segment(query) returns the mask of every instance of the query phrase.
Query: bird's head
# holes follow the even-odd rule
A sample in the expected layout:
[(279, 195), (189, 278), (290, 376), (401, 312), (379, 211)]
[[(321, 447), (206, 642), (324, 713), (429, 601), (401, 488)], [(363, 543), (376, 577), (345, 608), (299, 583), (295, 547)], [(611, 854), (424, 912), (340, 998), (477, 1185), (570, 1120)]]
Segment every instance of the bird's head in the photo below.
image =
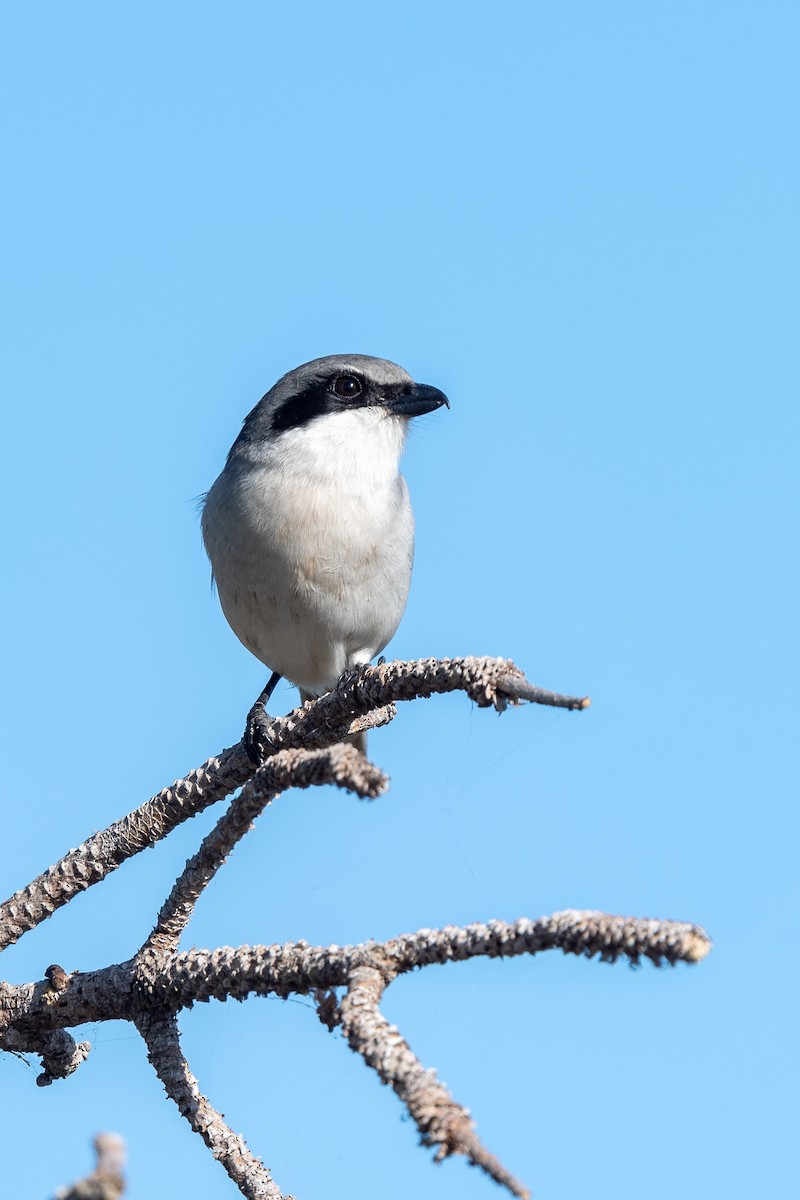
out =
[(267, 445), (277, 448), (302, 435), (304, 430), (320, 432), (324, 426), (333, 434), (349, 430), (351, 438), (388, 420), (395, 426), (401, 444), (408, 419), (450, 404), (447, 398), (438, 388), (415, 382), (403, 368), (388, 360), (359, 354), (325, 356), (301, 365), (280, 378), (245, 419), (242, 430), (231, 451), (232, 456), (245, 455)]

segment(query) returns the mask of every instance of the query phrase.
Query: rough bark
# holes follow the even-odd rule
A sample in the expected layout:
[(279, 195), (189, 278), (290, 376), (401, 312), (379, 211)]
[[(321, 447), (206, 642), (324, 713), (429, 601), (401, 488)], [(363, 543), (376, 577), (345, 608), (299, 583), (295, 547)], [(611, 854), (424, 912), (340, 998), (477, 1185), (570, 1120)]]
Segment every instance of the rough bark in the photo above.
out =
[[(283, 1200), (268, 1170), (205, 1098), (181, 1051), (177, 1017), (197, 1002), (254, 996), (313, 995), (321, 1021), (330, 1029), (341, 1028), (351, 1049), (396, 1093), (416, 1125), (423, 1143), (435, 1148), (437, 1160), (460, 1153), (517, 1197), (528, 1196), (526, 1189), (480, 1142), (468, 1110), (458, 1103), (379, 1010), (383, 993), (397, 976), (422, 967), (484, 957), (530, 956), (549, 950), (606, 960), (699, 963), (711, 946), (699, 925), (570, 910), (536, 920), (490, 921), (402, 935), (383, 942), (312, 947), (305, 942), (180, 951), (177, 943), (206, 887), (255, 820), (282, 791), (330, 782), (363, 798), (376, 798), (389, 786), (384, 774), (341, 738), (392, 719), (396, 703), (461, 689), (478, 705), (502, 710), (523, 700), (577, 710), (587, 707), (587, 699), (564, 696), (532, 686), (512, 663), (504, 659), (466, 658), (383, 663), (346, 674), (332, 692), (277, 719), (261, 713), (257, 732), (194, 771), (67, 855), (0, 906), (0, 950), (141, 851), (169, 834), (180, 823), (241, 788), (179, 876), (140, 949), (128, 960), (86, 974), (51, 964), (41, 981), (19, 985), (0, 983), (0, 1049), (41, 1055), (40, 1085), (67, 1078), (89, 1055), (89, 1043), (76, 1043), (68, 1031), (77, 1025), (122, 1019), (132, 1023), (145, 1040), (148, 1057), (169, 1096), (245, 1196), (257, 1200)], [(61, 1196), (76, 1200), (114, 1200), (121, 1194), (99, 1158), (97, 1171)]]

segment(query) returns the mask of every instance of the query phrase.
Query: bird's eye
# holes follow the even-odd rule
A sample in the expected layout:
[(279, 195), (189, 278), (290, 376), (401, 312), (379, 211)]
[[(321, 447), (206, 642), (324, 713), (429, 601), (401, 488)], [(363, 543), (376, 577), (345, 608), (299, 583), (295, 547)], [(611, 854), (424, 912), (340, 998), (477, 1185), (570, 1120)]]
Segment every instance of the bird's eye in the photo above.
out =
[(333, 389), (336, 395), (344, 399), (352, 399), (358, 396), (363, 391), (363, 386), (361, 380), (354, 376), (348, 375), (343, 375), (336, 378), (333, 385)]

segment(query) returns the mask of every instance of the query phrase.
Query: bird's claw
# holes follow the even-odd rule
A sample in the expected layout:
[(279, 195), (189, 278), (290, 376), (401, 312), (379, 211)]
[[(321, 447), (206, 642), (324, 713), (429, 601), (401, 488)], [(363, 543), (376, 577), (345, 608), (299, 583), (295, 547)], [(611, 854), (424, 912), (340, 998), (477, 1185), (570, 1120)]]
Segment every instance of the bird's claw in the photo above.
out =
[(263, 703), (257, 701), (253, 706), (248, 714), (243, 740), (246, 751), (253, 762), (258, 765), (262, 764), (265, 760), (275, 749), (270, 735), (271, 723)]

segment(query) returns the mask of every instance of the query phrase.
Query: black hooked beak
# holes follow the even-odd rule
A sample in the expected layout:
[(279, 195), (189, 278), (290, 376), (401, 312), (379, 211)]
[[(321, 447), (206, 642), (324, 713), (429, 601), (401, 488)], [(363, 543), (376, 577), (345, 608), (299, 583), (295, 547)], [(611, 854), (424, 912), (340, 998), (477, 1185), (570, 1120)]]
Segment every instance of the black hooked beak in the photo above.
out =
[(445, 394), (433, 386), (415, 383), (411, 383), (392, 390), (385, 398), (385, 406), (391, 411), (401, 416), (414, 417), (428, 413), (443, 406), (450, 407), (448, 399)]

